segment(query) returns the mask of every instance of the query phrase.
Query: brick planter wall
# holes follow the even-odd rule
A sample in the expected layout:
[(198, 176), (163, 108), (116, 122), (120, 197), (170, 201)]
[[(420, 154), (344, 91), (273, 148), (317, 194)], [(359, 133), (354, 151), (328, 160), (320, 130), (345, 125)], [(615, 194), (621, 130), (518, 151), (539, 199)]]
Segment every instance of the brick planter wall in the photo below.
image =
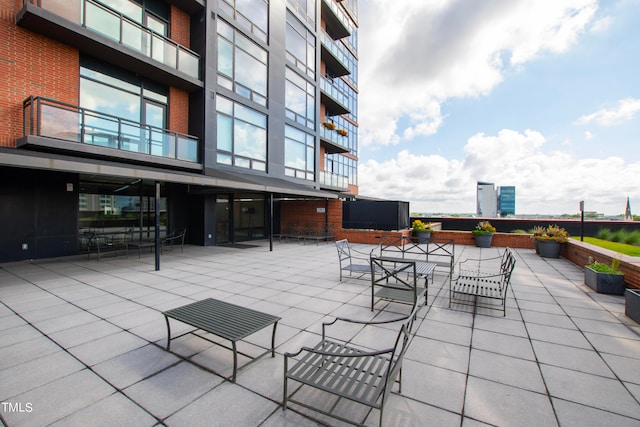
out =
[(640, 259), (619, 254), (609, 250), (577, 240), (571, 239), (564, 248), (561, 256), (569, 260), (581, 268), (587, 264), (590, 257), (599, 262), (610, 265), (613, 258), (617, 258), (621, 260), (620, 269), (624, 274), (625, 278), (625, 285), (630, 288), (640, 289)]

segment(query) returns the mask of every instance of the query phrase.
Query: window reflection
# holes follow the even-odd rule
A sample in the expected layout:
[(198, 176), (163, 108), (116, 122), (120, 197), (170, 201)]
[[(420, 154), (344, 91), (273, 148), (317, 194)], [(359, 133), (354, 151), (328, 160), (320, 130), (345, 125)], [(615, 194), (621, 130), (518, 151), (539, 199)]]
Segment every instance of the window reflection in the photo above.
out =
[(217, 96), (216, 100), (217, 108), (217, 163), (228, 164), (237, 167), (247, 168), (266, 172), (267, 146), (266, 115), (223, 97)]

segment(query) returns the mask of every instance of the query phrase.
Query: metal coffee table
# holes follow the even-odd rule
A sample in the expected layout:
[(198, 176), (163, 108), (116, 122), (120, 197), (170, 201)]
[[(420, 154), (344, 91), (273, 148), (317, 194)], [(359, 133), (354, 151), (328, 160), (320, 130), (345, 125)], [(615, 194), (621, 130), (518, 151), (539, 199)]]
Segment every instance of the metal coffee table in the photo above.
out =
[[(277, 322), (282, 318), (216, 299), (211, 298), (192, 303), (163, 312), (166, 321), (168, 337), (166, 349), (169, 350), (171, 340), (196, 331), (191, 331), (172, 338), (170, 327), (169, 318), (174, 319), (232, 342), (233, 358), (233, 371), (232, 382), (235, 382), (237, 370), (237, 356), (238, 352), (236, 342), (273, 324), (273, 329), (271, 341), (271, 356), (275, 357), (274, 348)], [(243, 366), (243, 368), (269, 352), (268, 350), (263, 353), (254, 357), (241, 353), (252, 360)], [(207, 340), (215, 344), (221, 345), (213, 341)]]

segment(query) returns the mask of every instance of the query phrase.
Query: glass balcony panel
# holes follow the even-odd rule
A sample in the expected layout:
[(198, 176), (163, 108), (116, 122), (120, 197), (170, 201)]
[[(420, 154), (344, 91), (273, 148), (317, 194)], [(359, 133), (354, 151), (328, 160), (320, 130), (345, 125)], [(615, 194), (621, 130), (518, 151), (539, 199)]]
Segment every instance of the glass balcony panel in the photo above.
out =
[(199, 59), (195, 56), (189, 52), (184, 50), (178, 50), (178, 69), (186, 74), (191, 76), (195, 78), (199, 78)]
[(164, 157), (175, 158), (175, 136), (161, 131), (160, 129), (154, 128), (150, 128), (151, 136), (150, 140), (151, 144), (151, 154)]
[(181, 160), (196, 162), (198, 157), (197, 153), (198, 151), (198, 147), (197, 140), (192, 139), (181, 136), (177, 136), (177, 158)]
[(40, 136), (62, 139), (74, 142), (80, 141), (80, 131), (79, 120), (80, 116), (77, 111), (59, 108), (45, 104), (40, 106)]
[(122, 150), (135, 152), (148, 154), (147, 143), (148, 136), (145, 128), (137, 125), (122, 123), (120, 128), (121, 146)]
[(147, 54), (146, 41), (146, 36), (140, 27), (128, 21), (123, 21), (122, 24), (123, 25), (122, 32), (122, 44), (129, 47), (141, 52)]
[(84, 143), (92, 145), (118, 149), (119, 145), (118, 139), (119, 135), (118, 130), (118, 124), (116, 120), (109, 118), (97, 116), (90, 114), (85, 114), (84, 129)]
[(120, 40), (120, 17), (105, 9), (91, 2), (86, 2), (85, 5), (86, 16), (85, 21), (85, 26), (89, 29), (98, 32), (119, 42)]
[(56, 14), (77, 24), (81, 24), (81, 7), (83, 0), (41, 0), (40, 6), (44, 9), (48, 10)]

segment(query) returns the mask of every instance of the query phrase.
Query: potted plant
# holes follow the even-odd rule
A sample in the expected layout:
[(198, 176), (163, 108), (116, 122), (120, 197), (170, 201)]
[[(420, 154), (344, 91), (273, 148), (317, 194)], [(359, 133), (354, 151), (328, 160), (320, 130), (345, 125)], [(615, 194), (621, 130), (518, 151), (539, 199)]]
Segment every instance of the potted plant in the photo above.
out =
[(563, 246), (568, 240), (568, 234), (565, 229), (556, 225), (549, 225), (541, 235), (534, 236), (534, 238), (537, 242), (537, 246), (540, 256), (547, 258), (559, 258)]
[(425, 223), (420, 220), (414, 220), (412, 224), (412, 235), (417, 239), (417, 243), (428, 243), (432, 230), (431, 223)]
[(532, 234), (532, 238), (534, 241), (534, 246), (536, 253), (539, 253), (538, 241), (536, 237), (544, 235), (546, 231), (546, 228), (542, 226), (535, 226), (530, 230), (530, 234)]
[(348, 131), (344, 129), (337, 129), (336, 132), (340, 135), (346, 137), (348, 135)]
[(324, 123), (323, 121), (323, 126), (329, 130), (331, 130), (331, 131), (336, 129), (336, 124), (330, 121), (325, 121)]
[(610, 265), (596, 261), (590, 258), (589, 262), (585, 267), (585, 284), (598, 293), (622, 295), (625, 291), (624, 274), (619, 270), (620, 260), (618, 259), (613, 259)]
[(477, 247), (486, 248), (490, 247), (493, 235), (496, 231), (496, 228), (487, 221), (480, 221), (474, 230), (472, 230)]

